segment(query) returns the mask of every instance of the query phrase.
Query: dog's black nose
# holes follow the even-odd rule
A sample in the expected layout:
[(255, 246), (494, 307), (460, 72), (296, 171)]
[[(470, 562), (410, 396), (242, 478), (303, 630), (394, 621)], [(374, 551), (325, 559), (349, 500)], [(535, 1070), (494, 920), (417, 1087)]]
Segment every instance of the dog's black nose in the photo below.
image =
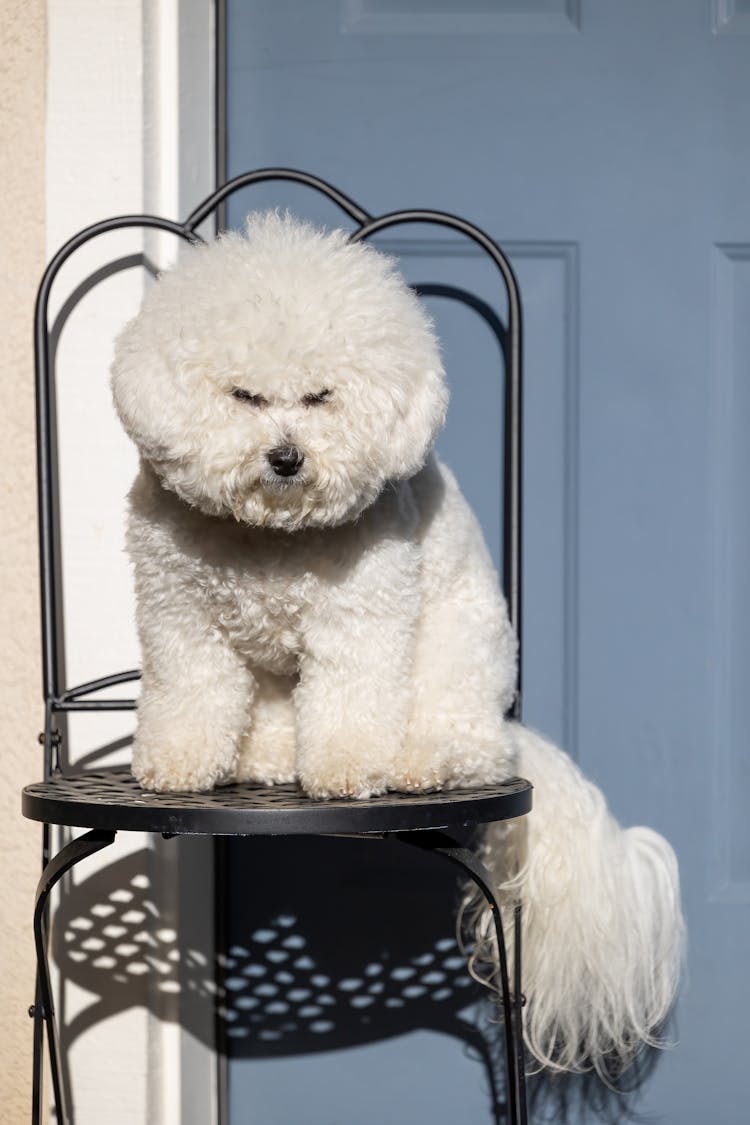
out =
[(304, 459), (304, 454), (295, 446), (288, 445), (271, 449), (267, 454), (267, 459), (277, 475), (284, 477), (294, 476), (302, 466)]

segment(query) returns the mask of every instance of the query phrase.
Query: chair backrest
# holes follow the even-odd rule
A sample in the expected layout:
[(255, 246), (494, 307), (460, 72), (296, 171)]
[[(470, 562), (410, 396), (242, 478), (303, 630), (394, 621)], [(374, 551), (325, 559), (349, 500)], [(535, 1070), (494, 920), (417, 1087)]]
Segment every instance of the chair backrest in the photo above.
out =
[[(55, 718), (71, 711), (119, 711), (135, 709), (135, 699), (90, 698), (106, 688), (139, 679), (138, 669), (115, 673), (68, 688), (63, 681), (62, 588), (55, 404), (56, 373), (49, 318), (50, 293), (61, 266), (84, 245), (103, 234), (125, 228), (149, 228), (170, 233), (188, 242), (202, 241), (197, 229), (235, 192), (256, 183), (276, 180), (297, 182), (324, 194), (356, 224), (351, 240), (364, 240), (388, 229), (410, 223), (431, 224), (451, 229), (471, 239), (489, 256), (501, 274), (507, 297), (507, 324), (483, 302), (462, 291), (443, 286), (422, 286), (420, 294), (459, 297), (483, 316), (500, 340), (505, 366), (504, 403), (503, 584), (510, 617), (521, 645), (522, 313), (518, 285), (508, 259), (489, 236), (468, 221), (446, 212), (427, 210), (402, 210), (375, 217), (333, 186), (315, 176), (293, 169), (269, 168), (243, 173), (215, 190), (182, 223), (147, 214), (118, 216), (89, 226), (70, 239), (51, 260), (40, 283), (35, 310), (35, 353), (37, 420), (38, 515), (39, 519), (43, 684), (45, 707), (45, 779), (59, 766), (58, 751), (61, 737)], [(521, 717), (520, 671), (518, 690), (513, 709), (513, 717)]]

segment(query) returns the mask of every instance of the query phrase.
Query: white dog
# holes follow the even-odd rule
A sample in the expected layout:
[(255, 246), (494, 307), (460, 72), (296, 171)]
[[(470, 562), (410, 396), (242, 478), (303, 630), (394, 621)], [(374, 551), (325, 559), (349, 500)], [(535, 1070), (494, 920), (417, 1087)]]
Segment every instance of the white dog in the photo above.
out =
[[(226, 234), (210, 245), (187, 248), (177, 268), (161, 276), (118, 341), (112, 375), (116, 407), (141, 454), (141, 472), (132, 489), (128, 544), (135, 566), (138, 623), (143, 655), (143, 685), (132, 770), (145, 788), (205, 790), (233, 780), (299, 781), (310, 797), (365, 797), (387, 791), (487, 785), (521, 773), (535, 785), (535, 806), (527, 821), (491, 829), (488, 859), (505, 897), (523, 897), (527, 1045), (543, 1063), (568, 1069), (630, 1057), (665, 1017), (674, 995), (680, 956), (681, 924), (676, 866), (669, 844), (647, 829), (621, 830), (607, 813), (603, 799), (562, 752), (504, 717), (515, 695), (516, 643), (481, 531), (449, 471), (430, 452), (446, 410), (448, 392), (430, 319), (387, 257), (369, 247), (272, 213), (249, 218), (246, 235)], [(480, 940), (487, 932), (487, 915), (479, 919)]]

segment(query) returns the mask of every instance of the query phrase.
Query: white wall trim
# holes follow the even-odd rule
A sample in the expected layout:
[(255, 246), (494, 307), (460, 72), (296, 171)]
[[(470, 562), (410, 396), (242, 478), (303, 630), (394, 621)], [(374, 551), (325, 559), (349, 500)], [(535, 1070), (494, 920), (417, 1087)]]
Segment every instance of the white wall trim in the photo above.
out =
[[(48, 0), (47, 222), (47, 258), (75, 231), (97, 220), (123, 213), (152, 212), (181, 219), (214, 187), (214, 0)], [(113, 337), (140, 302), (145, 272), (130, 268), (85, 295), (63, 330), (58, 353), (61, 483), (68, 672), (72, 683), (138, 664), (129, 573), (122, 549), (123, 500), (137, 460), (113, 416), (107, 380)], [(214, 1120), (216, 1064), (209, 1039), (198, 1043), (179, 1024), (180, 995), (154, 991), (159, 981), (153, 974), (134, 979), (127, 1003), (83, 1031), (72, 1044), (69, 1057), (77, 1125), (98, 1125), (103, 1113), (115, 1125), (210, 1125)], [(151, 846), (147, 877), (162, 911), (157, 926), (184, 924), (213, 964), (210, 867), (202, 871), (204, 905), (199, 918), (186, 918), (178, 846), (123, 832), (114, 847), (79, 869), (74, 880), (83, 895), (87, 878), (103, 867), (121, 865), (129, 853)], [(175, 257), (175, 240), (131, 230), (108, 235), (85, 247), (61, 272), (52, 297), (52, 317), (72, 291), (105, 261), (142, 252), (160, 269)], [(73, 762), (132, 729), (132, 715), (76, 716), (70, 727), (70, 752)], [(59, 1010), (67, 1022), (107, 993), (106, 971), (100, 972), (101, 992), (93, 995), (63, 967)]]

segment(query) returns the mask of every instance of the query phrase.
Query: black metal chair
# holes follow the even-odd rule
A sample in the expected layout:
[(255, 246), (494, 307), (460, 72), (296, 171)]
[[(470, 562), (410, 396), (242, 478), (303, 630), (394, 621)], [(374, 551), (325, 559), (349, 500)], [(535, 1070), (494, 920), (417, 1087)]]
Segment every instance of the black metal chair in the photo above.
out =
[[(507, 258), (487, 235), (465, 220), (440, 211), (406, 210), (374, 217), (328, 183), (304, 172), (286, 169), (264, 169), (241, 175), (214, 191), (182, 224), (151, 215), (122, 216), (88, 226), (65, 244), (49, 264), (40, 285), (35, 314), (38, 485), (45, 720), (40, 740), (44, 748), (44, 780), (23, 790), (23, 815), (43, 823), (43, 871), (36, 894), (34, 929), (38, 967), (36, 1001), (31, 1010), (35, 1023), (33, 1073), (33, 1123), (41, 1122), (43, 1027), (46, 1023), (56, 1118), (63, 1125), (70, 1121), (65, 1075), (61, 1062), (48, 961), (48, 899), (53, 887), (71, 867), (112, 843), (118, 831), (142, 831), (169, 836), (338, 836), (394, 839), (446, 858), (474, 882), (492, 909), (499, 953), (499, 978), (505, 1033), (508, 1117), (512, 1125), (524, 1125), (526, 1118), (521, 982), (520, 903), (515, 904), (513, 977), (510, 981), (501, 914), (488, 874), (474, 852), (454, 839), (466, 827), (521, 816), (531, 809), (531, 785), (520, 778), (479, 790), (413, 795), (391, 793), (365, 801), (311, 801), (293, 786), (228, 785), (211, 794), (157, 794), (143, 791), (125, 766), (70, 775), (60, 767), (64, 715), (69, 712), (133, 710), (135, 699), (96, 699), (101, 690), (140, 678), (138, 670), (117, 673), (67, 688), (62, 673), (60, 537), (56, 455), (55, 376), (48, 312), (51, 289), (61, 266), (84, 244), (104, 233), (122, 228), (143, 227), (169, 232), (189, 242), (200, 241), (197, 229), (231, 194), (251, 184), (272, 180), (295, 181), (325, 194), (357, 225), (351, 239), (359, 240), (404, 223), (431, 223), (457, 231), (479, 244), (499, 269), (508, 296), (507, 326), (500, 336), (500, 318), (480, 302), (469, 300), (497, 330), (505, 360), (505, 406), (503, 572), (510, 617), (520, 637), (521, 573), (521, 309), (518, 287)], [(90, 829), (50, 856), (50, 824)], [(443, 287), (424, 287), (424, 291), (449, 295)], [(520, 689), (514, 705), (514, 717), (520, 717)]]

